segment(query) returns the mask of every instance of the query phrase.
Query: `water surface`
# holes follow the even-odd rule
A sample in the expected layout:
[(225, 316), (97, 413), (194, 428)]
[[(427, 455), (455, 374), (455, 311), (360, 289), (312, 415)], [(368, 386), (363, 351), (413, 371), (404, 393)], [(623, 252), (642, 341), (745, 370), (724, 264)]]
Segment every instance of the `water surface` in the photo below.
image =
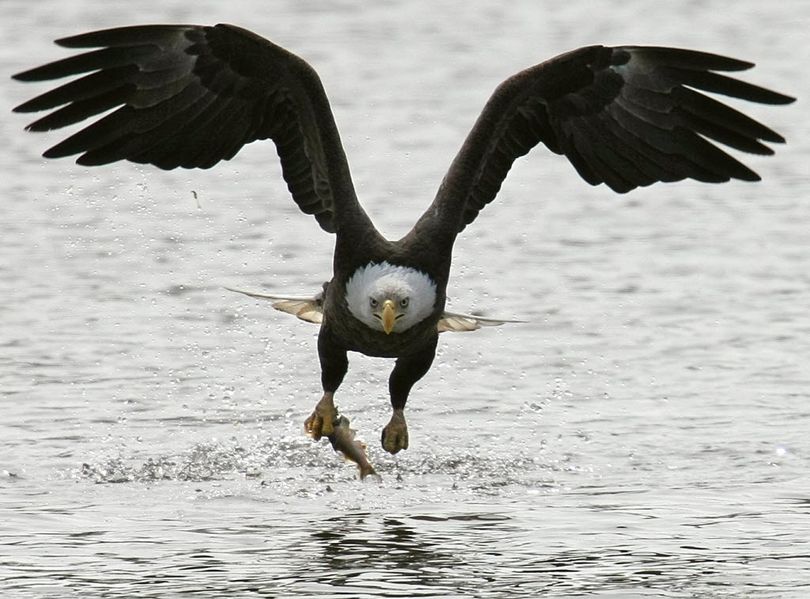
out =
[(13, 83), (6, 76), (63, 54), (49, 40), (89, 29), (139, 22), (231, 22), (247, 26), (300, 54), (318, 68), (333, 103), (361, 200), (385, 234), (401, 236), (424, 208), (488, 95), (505, 76), (557, 53), (588, 43), (643, 43), (697, 47), (758, 62), (748, 79), (807, 99), (810, 11), (803, 1), (612, 4), (524, 2), (471, 7), (462, 2), (384, 2), (368, 8), (349, 2), (141, 2), (116, 6), (91, 0), (67, 3), (7, 1), (3, 5), (0, 92), (3, 98), (0, 272), (0, 402), (0, 589), (4, 597), (592, 597), (805, 597), (810, 591), (810, 485), (808, 481), (810, 357), (810, 127), (801, 101), (790, 107), (745, 107), (790, 139), (774, 158), (748, 159), (764, 180), (759, 184), (657, 186), (622, 196), (583, 184), (565, 161), (540, 149), (517, 163), (499, 197), (458, 240), (450, 309), (526, 319), (526, 325), (442, 337), (437, 363), (408, 402), (411, 448), (394, 459), (379, 449), (378, 432), (388, 419), (386, 381), (392, 362), (355, 356), (337, 402), (366, 441), (384, 482), (364, 485), (327, 445), (304, 438), (301, 425), (319, 395), (315, 328), (224, 290), (226, 286), (294, 293), (315, 292), (331, 272), (331, 239), (289, 201), (271, 145), (256, 144), (212, 171), (167, 173), (128, 164), (93, 170), (38, 157), (59, 136), (24, 134), (25, 118), (8, 111), (43, 88)]

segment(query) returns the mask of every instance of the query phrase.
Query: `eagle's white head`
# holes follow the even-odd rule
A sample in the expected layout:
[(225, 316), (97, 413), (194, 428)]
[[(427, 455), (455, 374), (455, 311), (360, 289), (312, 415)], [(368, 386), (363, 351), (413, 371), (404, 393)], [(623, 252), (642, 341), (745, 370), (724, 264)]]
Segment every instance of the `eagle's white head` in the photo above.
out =
[(351, 276), (346, 285), (346, 299), (350, 312), (360, 321), (371, 328), (388, 334), (402, 332), (426, 318), (433, 312), (436, 299), (436, 284), (428, 275), (413, 268), (393, 265), (383, 262), (379, 264), (372, 263), (360, 268)]

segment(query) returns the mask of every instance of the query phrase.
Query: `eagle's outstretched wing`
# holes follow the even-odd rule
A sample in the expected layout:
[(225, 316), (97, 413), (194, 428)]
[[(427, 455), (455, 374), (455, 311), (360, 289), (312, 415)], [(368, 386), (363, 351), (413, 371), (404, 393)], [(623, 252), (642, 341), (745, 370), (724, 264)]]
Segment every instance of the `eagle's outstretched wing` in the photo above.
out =
[(567, 53), (511, 76), (495, 90), (453, 162), (432, 205), (425, 213), (413, 232), (454, 235), (464, 229), (495, 196), (514, 161), (542, 141), (554, 153), (564, 154), (588, 184), (604, 184), (621, 193), (659, 181), (676, 181), (689, 178), (707, 182), (723, 182), (733, 178), (751, 181), (760, 179), (757, 174), (711, 142), (716, 141), (736, 149), (755, 154), (773, 154), (772, 150), (761, 142), (785, 142), (782, 136), (755, 120), (703, 94), (700, 90), (767, 104), (791, 103), (792, 98), (715, 72), (746, 70), (754, 64), (731, 58), (684, 49), (632, 46), (617, 47), (589, 46)]
[(333, 233), (342, 223), (367, 219), (357, 201), (345, 155), (325, 92), (315, 71), (304, 60), (265, 39), (238, 27), (223, 24), (214, 26), (178, 25), (131, 26), (88, 33), (56, 41), (66, 48), (98, 48), (14, 75), (15, 80), (39, 81), (89, 73), (14, 108), (18, 113), (56, 109), (27, 127), (34, 132), (56, 129), (114, 110), (45, 152), (51, 158), (80, 154), (77, 163), (94, 166), (121, 160), (153, 164), (163, 169), (183, 168), (208, 168), (235, 155), (247, 143), (265, 138), (274, 140), (288, 187), (300, 210), (315, 216), (322, 228)]

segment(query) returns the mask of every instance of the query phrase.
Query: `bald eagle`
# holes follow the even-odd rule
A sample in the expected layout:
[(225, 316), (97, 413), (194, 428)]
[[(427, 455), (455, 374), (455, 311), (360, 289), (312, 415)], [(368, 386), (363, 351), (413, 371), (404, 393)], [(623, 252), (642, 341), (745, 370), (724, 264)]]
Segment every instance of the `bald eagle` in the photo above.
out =
[(774, 153), (764, 142), (783, 143), (782, 135), (701, 92), (710, 92), (766, 104), (787, 104), (793, 98), (719, 73), (749, 69), (753, 63), (699, 51), (662, 47), (593, 45), (568, 52), (513, 75), (496, 87), (448, 170), (432, 203), (404, 238), (389, 241), (379, 233), (357, 200), (345, 155), (326, 94), (314, 69), (300, 57), (245, 29), (221, 23), (215, 26), (181, 25), (131, 26), (87, 33), (58, 40), (59, 46), (91, 50), (14, 75), (19, 81), (41, 81), (83, 75), (14, 108), (18, 112), (54, 111), (27, 126), (32, 132), (56, 129), (112, 111), (44, 152), (46, 158), (77, 155), (80, 165), (101, 165), (123, 160), (164, 168), (209, 168), (236, 155), (245, 144), (267, 138), (274, 142), (291, 196), (303, 212), (313, 215), (322, 229), (335, 235), (333, 277), (315, 298), (276, 298), (279, 307), (320, 324), (318, 344), (323, 395), (304, 427), (314, 437), (331, 436), (338, 420), (333, 397), (348, 370), (347, 351), (397, 359), (388, 383), (393, 414), (381, 434), (382, 447), (393, 455), (409, 445), (404, 409), (411, 389), (430, 369), (441, 330), (467, 330), (498, 322), (444, 311), (454, 240), (495, 197), (513, 162), (541, 142), (554, 153), (565, 155), (582, 178), (592, 185), (604, 183), (620, 194), (653, 183), (688, 179), (716, 183), (732, 180), (757, 181), (760, 176), (711, 142), (758, 155)]

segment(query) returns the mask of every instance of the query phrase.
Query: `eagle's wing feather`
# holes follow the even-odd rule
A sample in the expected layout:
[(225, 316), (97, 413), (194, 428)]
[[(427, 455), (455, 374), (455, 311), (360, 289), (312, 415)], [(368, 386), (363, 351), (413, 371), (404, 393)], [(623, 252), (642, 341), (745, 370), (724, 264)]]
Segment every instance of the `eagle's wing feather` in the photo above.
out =
[(661, 181), (676, 181), (689, 178), (707, 182), (724, 182), (730, 179), (759, 180), (758, 174), (713, 144), (719, 142), (735, 149), (758, 154), (774, 153), (764, 142), (781, 143), (785, 138), (764, 125), (697, 90), (712, 92), (759, 103), (786, 104), (794, 98), (717, 73), (749, 69), (753, 64), (704, 52), (671, 48), (631, 46), (617, 47), (589, 46), (567, 53), (508, 77), (493, 93), (450, 167), (434, 201), (415, 228), (414, 234), (453, 236), (465, 228), (496, 195), (513, 162), (541, 142), (554, 152), (565, 155), (584, 180), (593, 185), (603, 183), (620, 193)]
[(143, 25), (98, 31), (61, 39), (56, 43), (69, 48), (98, 48), (14, 75), (20, 81), (42, 81), (84, 75), (16, 107), (17, 112), (53, 111), (27, 127), (34, 132), (56, 129), (110, 112), (46, 151), (44, 156), (53, 158), (79, 154), (77, 163), (97, 166), (121, 160), (152, 164), (164, 169), (183, 168), (208, 168), (235, 155), (248, 142), (270, 138), (276, 145), (284, 177), (293, 198), (303, 212), (314, 215), (322, 228), (333, 233), (344, 222), (356, 227), (359, 221), (370, 225), (356, 198), (348, 166), (329, 103), (317, 74), (303, 59), (245, 29), (223, 24), (214, 26), (180, 25)]
[(323, 320), (323, 293), (319, 293), (313, 297), (295, 297), (283, 296), (254, 292), (227, 287), (227, 290), (245, 295), (256, 299), (269, 300), (274, 309), (293, 315), (305, 321), (317, 324), (321, 324)]
[(483, 327), (498, 326), (505, 324), (515, 324), (525, 322), (518, 320), (513, 320), (489, 318), (480, 316), (449, 312), (445, 311), (442, 315), (437, 326), (439, 333), (444, 332), (467, 332), (477, 330)]

